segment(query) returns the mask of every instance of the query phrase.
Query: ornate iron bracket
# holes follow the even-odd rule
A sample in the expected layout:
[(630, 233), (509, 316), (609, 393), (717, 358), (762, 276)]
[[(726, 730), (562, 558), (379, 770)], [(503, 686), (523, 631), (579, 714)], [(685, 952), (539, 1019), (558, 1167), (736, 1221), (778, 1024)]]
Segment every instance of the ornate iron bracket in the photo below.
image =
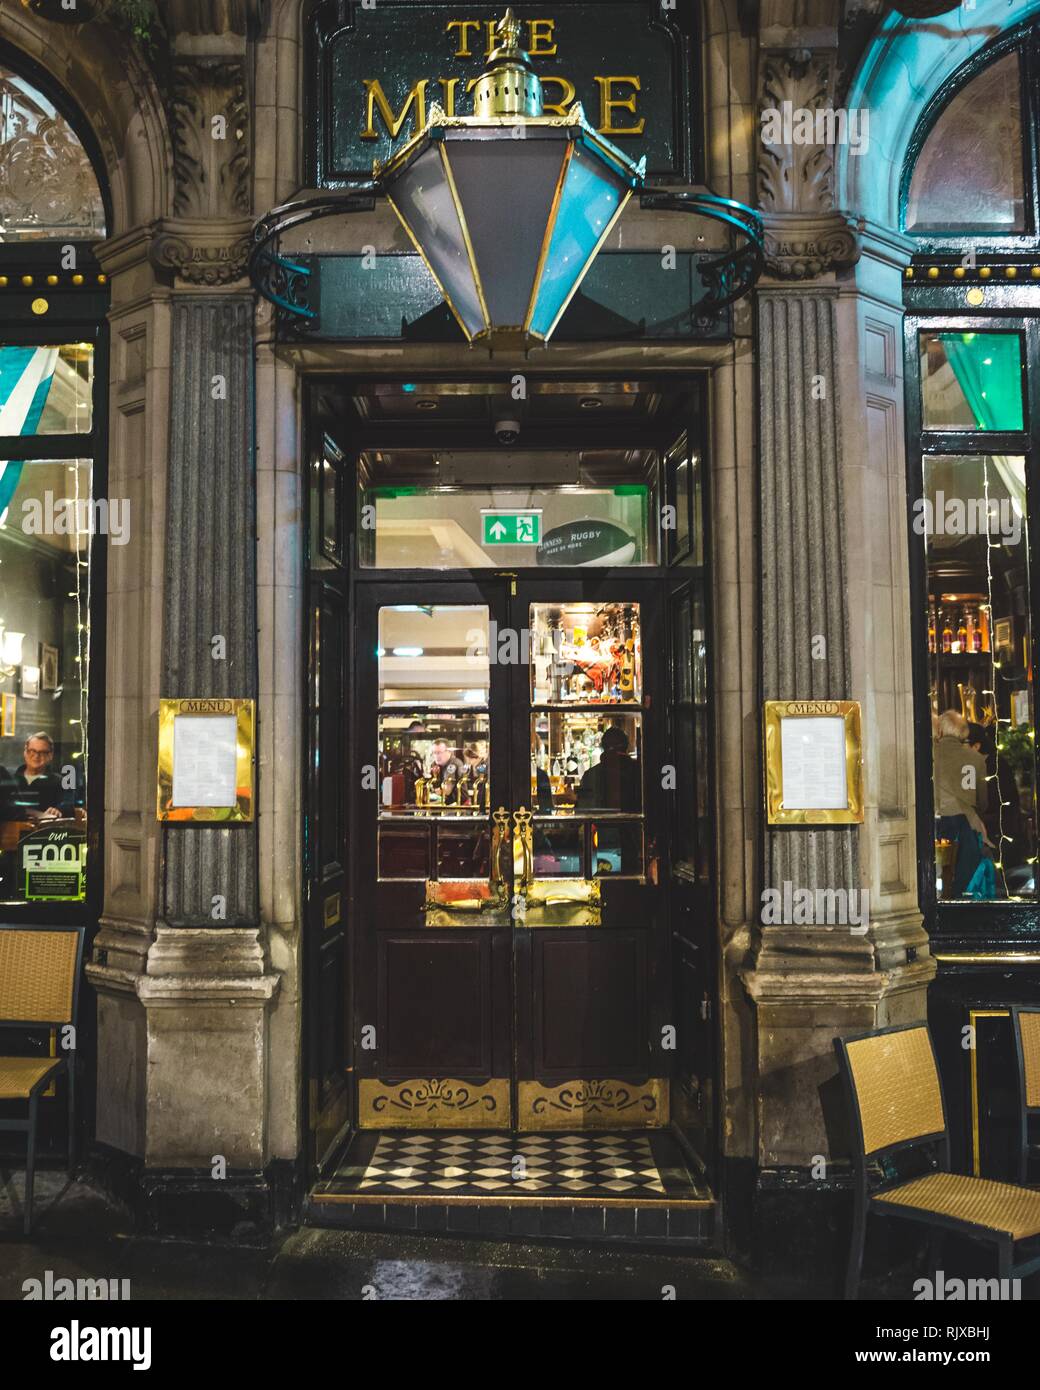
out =
[(661, 188), (645, 190), (640, 197), (640, 208), (650, 211), (677, 211), (705, 217), (724, 223), (741, 235), (744, 240), (731, 250), (707, 257), (700, 262), (700, 271), (709, 288), (705, 298), (698, 307), (717, 310), (727, 307), (752, 289), (762, 272), (765, 264), (763, 219), (760, 213), (735, 200), (700, 191)]
[(284, 234), (300, 226), (328, 217), (372, 210), (380, 193), (379, 185), (370, 179), (312, 198), (294, 201), (272, 209), (255, 225), (248, 267), (250, 280), (256, 290), (291, 320), (308, 321), (318, 318), (317, 311), (308, 306), (306, 291), (311, 272), (308, 267), (280, 254), (272, 245)]

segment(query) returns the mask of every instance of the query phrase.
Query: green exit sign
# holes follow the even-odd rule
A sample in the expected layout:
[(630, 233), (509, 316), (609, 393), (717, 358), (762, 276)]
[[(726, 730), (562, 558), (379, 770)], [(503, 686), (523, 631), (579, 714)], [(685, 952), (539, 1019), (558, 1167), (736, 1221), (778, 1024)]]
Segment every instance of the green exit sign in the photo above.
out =
[(483, 525), (483, 542), (484, 546), (501, 545), (536, 545), (540, 543), (541, 518), (538, 512), (517, 513), (497, 512), (485, 512), (482, 517)]

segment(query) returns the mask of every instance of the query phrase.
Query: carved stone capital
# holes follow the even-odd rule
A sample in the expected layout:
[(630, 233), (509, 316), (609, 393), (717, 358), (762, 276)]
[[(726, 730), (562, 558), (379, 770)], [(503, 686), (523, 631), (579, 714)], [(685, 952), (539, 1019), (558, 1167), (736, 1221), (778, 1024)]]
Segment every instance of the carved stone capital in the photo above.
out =
[(172, 75), (171, 118), (174, 149), (175, 178), (174, 215), (178, 218), (210, 218), (246, 215), (251, 211), (249, 114), (244, 63), (238, 59), (197, 57), (174, 62)]
[(244, 276), (251, 243), (251, 218), (241, 218), (216, 222), (205, 219), (169, 219), (157, 225), (150, 249), (151, 262), (159, 269), (172, 271), (181, 279), (194, 285), (215, 287), (230, 284)]
[(836, 51), (795, 50), (764, 53), (761, 63), (757, 171), (759, 205), (765, 212), (826, 213), (833, 208), (834, 190), (833, 146), (824, 138), (831, 133), (822, 117), (833, 105), (837, 60)]
[(855, 229), (841, 213), (834, 213), (825, 216), (794, 213), (767, 214), (764, 218), (767, 273), (781, 279), (802, 281), (813, 279), (830, 271), (846, 268), (856, 263), (861, 253), (860, 242)]

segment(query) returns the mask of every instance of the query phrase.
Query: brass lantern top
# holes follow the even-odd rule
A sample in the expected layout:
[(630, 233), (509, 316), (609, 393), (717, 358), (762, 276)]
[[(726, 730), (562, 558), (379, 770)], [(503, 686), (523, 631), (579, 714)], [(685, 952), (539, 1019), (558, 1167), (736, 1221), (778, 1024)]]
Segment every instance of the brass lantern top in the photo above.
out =
[(543, 100), (540, 80), (532, 68), (530, 55), (519, 47), (520, 25), (511, 7), (507, 9), (503, 17), (496, 24), (494, 34), (498, 44), (489, 55), (488, 66), (474, 84), (473, 111), (476, 117), (499, 116), (541, 117), (543, 113)]

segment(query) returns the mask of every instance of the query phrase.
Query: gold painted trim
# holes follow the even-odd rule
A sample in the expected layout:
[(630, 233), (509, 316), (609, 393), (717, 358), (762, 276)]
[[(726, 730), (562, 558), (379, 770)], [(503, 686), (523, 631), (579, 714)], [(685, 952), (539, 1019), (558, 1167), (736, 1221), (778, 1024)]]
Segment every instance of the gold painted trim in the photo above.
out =
[(454, 305), (444, 286), (406, 220), (390, 194), (386, 193), (387, 200), (434, 281), (443, 298), (459, 325), (468, 343), (472, 343), (473, 337)]
[(419, 150), (425, 140), (433, 138), (432, 131), (461, 130), (479, 128), (496, 129), (513, 129), (519, 124), (536, 129), (563, 129), (578, 126), (584, 139), (596, 148), (599, 154), (608, 160), (622, 177), (632, 180), (634, 186), (644, 180), (645, 158), (634, 162), (618, 147), (604, 137), (589, 124), (580, 102), (575, 102), (565, 116), (544, 116), (537, 117), (514, 115), (448, 116), (435, 101), (430, 107), (424, 127), (413, 134), (400, 149), (383, 162), (373, 161), (373, 179), (381, 181), (399, 172)]
[(601, 926), (602, 921), (601, 883), (599, 879), (536, 879), (528, 883), (524, 890), (525, 911), (514, 923), (518, 929)]
[(551, 338), (559, 322), (582, 283), (592, 265), (598, 257), (600, 250), (629, 202), (633, 189), (629, 188), (626, 192), (597, 242), (585, 265), (575, 281), (552, 322), (545, 334), (545, 341)]
[[(159, 704), (157, 791), (157, 819), (162, 822), (190, 824), (211, 824), (246, 823), (254, 820), (254, 773), (255, 701), (251, 699), (227, 698), (161, 698)], [(196, 716), (234, 715), (236, 719), (236, 801), (234, 807), (173, 807), (174, 725), (176, 718)]]
[(1040, 964), (1040, 954), (1027, 952), (991, 953), (937, 953), (933, 951), (932, 956), (937, 962), (975, 964)]
[(578, 1079), (549, 1087), (533, 1080), (519, 1080), (517, 1127), (521, 1130), (547, 1130), (623, 1128), (659, 1128), (669, 1123), (669, 1082), (667, 1078), (652, 1078), (640, 1084), (613, 1079)]
[(977, 1055), (977, 1032), (975, 1028), (975, 1019), (986, 1017), (1010, 1017), (1010, 1010), (1003, 1009), (993, 1010), (969, 1010), (969, 1024), (973, 1032), (970, 1062), (970, 1075), (972, 1134), (973, 1174), (976, 1178), (981, 1176), (980, 1108)]
[[(846, 700), (766, 700), (764, 708), (765, 742), (765, 769), (767, 820), (769, 824), (808, 825), (860, 824), (864, 818), (862, 776), (861, 708), (859, 702)], [(823, 717), (843, 717), (845, 728), (846, 777), (847, 804), (844, 809), (827, 809), (785, 808), (783, 804), (783, 781), (781, 739), (781, 721), (786, 718)]]
[(694, 1198), (647, 1197), (641, 1200), (635, 1198), (574, 1196), (552, 1196), (540, 1197), (536, 1194), (520, 1197), (460, 1194), (439, 1195), (398, 1193), (377, 1194), (325, 1193), (312, 1190), (307, 1199), (312, 1202), (366, 1205), (479, 1206), (597, 1208), (653, 1208), (710, 1210), (716, 1206), (714, 1197)]
[(396, 1084), (386, 1084), (376, 1079), (362, 1077), (358, 1084), (359, 1128), (377, 1129), (408, 1128), (509, 1129), (511, 1125), (510, 1078), (492, 1078), (484, 1082), (474, 1082), (449, 1077), (413, 1078)]
[(532, 318), (538, 299), (541, 283), (550, 245), (555, 228), (564, 186), (572, 160), (575, 146), (574, 141), (569, 141), (562, 160), (553, 196), (532, 284), (528, 307), (524, 317), (522, 328), (524, 333), (529, 332)]

